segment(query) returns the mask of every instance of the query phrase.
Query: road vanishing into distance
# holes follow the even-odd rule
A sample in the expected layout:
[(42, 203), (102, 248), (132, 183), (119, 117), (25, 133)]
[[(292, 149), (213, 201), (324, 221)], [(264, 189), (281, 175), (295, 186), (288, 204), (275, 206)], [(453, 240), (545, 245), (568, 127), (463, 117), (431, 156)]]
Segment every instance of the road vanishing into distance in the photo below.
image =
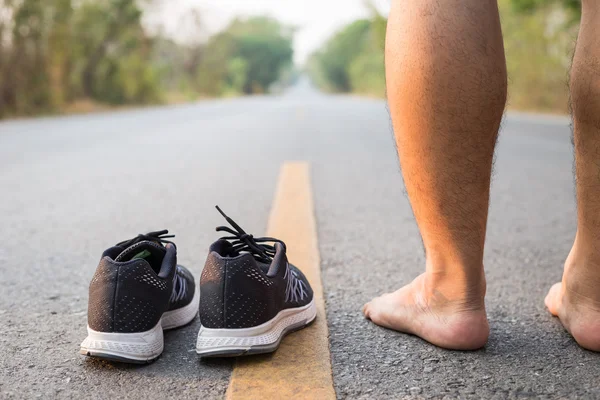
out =
[(199, 360), (194, 349), (199, 320), (179, 330), (165, 332), (165, 353), (147, 367), (105, 363), (79, 356), (79, 345), (86, 335), (88, 285), (103, 249), (139, 233), (166, 228), (175, 233), (180, 263), (190, 268), (198, 281), (210, 243), (219, 236), (213, 229), (224, 222), (213, 207), (217, 204), (246, 230), (261, 235), (265, 232), (281, 165), (289, 160), (310, 162), (330, 348), (333, 382), (338, 399), (437, 398), (511, 399), (524, 398), (600, 398), (600, 355), (580, 349), (542, 303), (549, 287), (561, 278), (562, 266), (574, 238), (576, 226), (569, 122), (565, 118), (509, 114), (504, 121), (497, 151), (485, 259), (488, 286), (487, 305), (492, 332), (488, 345), (478, 352), (444, 351), (415, 338), (378, 327), (363, 318), (360, 307), (373, 297), (409, 282), (425, 268), (422, 246), (402, 181), (385, 101), (322, 94), (303, 84), (281, 95), (209, 101), (190, 104), (84, 115), (7, 121), (0, 124), (0, 398), (179, 399), (219, 399), (225, 396), (235, 359)]

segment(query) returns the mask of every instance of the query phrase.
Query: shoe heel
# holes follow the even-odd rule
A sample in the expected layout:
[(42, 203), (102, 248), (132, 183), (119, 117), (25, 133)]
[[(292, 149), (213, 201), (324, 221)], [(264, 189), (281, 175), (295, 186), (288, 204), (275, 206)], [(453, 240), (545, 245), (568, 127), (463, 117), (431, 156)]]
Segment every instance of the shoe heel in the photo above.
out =
[(160, 321), (155, 327), (145, 332), (127, 333), (116, 333), (98, 332), (88, 327), (88, 335), (81, 345), (80, 353), (92, 357), (115, 361), (134, 363), (148, 363), (153, 361), (161, 355), (164, 346), (163, 335), (163, 330)]

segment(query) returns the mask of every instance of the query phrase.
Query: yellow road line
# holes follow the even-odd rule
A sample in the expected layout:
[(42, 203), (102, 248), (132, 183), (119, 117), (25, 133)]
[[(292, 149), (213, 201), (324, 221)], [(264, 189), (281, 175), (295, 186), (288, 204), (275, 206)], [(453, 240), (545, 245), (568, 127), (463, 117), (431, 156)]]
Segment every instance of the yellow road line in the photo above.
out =
[(320, 264), (312, 193), (308, 162), (287, 162), (282, 167), (275, 197), (270, 216), (267, 235), (281, 239), (286, 243), (288, 259), (304, 272), (312, 286), (318, 312), (316, 320), (311, 326), (289, 335), (283, 340), (278, 350), (272, 354), (238, 358), (236, 362), (226, 396), (227, 400), (248, 399), (336, 399), (332, 378), (327, 326), (320, 273)]

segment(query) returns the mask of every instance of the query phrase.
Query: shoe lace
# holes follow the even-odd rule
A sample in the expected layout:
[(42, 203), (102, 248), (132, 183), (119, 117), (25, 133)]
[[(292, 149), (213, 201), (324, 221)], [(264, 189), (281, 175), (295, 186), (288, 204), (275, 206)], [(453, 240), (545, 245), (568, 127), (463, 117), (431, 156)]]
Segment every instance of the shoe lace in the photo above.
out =
[(284, 242), (278, 239), (267, 237), (260, 237), (256, 238), (252, 235), (247, 233), (234, 221), (229, 217), (217, 206), (215, 207), (219, 212), (233, 228), (225, 226), (218, 226), (216, 229), (217, 232), (227, 232), (233, 236), (225, 236), (221, 238), (230, 242), (234, 251), (238, 252), (245, 252), (249, 253), (258, 261), (266, 263), (270, 263), (275, 255), (276, 251), (274, 245), (266, 244), (264, 243), (280, 243), (285, 249), (286, 247)]
[(126, 248), (142, 241), (149, 241), (158, 243), (163, 245), (168, 243), (176, 246), (173, 242), (165, 239), (176, 237), (173, 235), (168, 235), (168, 230), (161, 230), (159, 231), (151, 232), (144, 234), (139, 234), (135, 237), (131, 239), (123, 241), (117, 244), (117, 246), (125, 247)]
[[(126, 248), (143, 241), (151, 241), (163, 245), (168, 243), (175, 246), (175, 243), (166, 239), (175, 237), (175, 235), (168, 235), (168, 230), (160, 230), (143, 234), (139, 234), (134, 238), (120, 242), (116, 245)], [(187, 281), (181, 274), (179, 267), (176, 270), (173, 279), (173, 290), (170, 297), (170, 302), (175, 302), (184, 298), (187, 291)]]

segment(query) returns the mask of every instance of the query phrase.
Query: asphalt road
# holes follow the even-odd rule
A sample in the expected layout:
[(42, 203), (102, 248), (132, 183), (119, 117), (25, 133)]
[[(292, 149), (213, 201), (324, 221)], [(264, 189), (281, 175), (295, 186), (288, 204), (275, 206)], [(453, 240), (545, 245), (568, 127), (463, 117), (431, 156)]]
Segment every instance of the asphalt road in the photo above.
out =
[(164, 355), (146, 367), (113, 365), (78, 356), (79, 344), (86, 334), (87, 287), (102, 251), (116, 242), (146, 231), (167, 228), (176, 233), (180, 261), (199, 276), (209, 245), (217, 236), (213, 228), (222, 222), (213, 207), (217, 203), (241, 225), (256, 233), (264, 233), (280, 165), (287, 160), (311, 161), (335, 387), (338, 398), (600, 398), (600, 355), (581, 350), (544, 308), (543, 299), (550, 285), (560, 279), (562, 266), (576, 230), (569, 125), (560, 118), (510, 116), (505, 121), (498, 148), (485, 261), (488, 280), (487, 305), (493, 334), (485, 349), (477, 352), (449, 352), (428, 345), (418, 339), (380, 328), (362, 319), (360, 306), (378, 293), (394, 289), (409, 281), (424, 268), (421, 244), (402, 183), (384, 101), (321, 95), (303, 86), (281, 96), (248, 98), (79, 116), (0, 122), (0, 398), (223, 398), (232, 368), (232, 360), (200, 362), (193, 349), (199, 322), (166, 334)]

